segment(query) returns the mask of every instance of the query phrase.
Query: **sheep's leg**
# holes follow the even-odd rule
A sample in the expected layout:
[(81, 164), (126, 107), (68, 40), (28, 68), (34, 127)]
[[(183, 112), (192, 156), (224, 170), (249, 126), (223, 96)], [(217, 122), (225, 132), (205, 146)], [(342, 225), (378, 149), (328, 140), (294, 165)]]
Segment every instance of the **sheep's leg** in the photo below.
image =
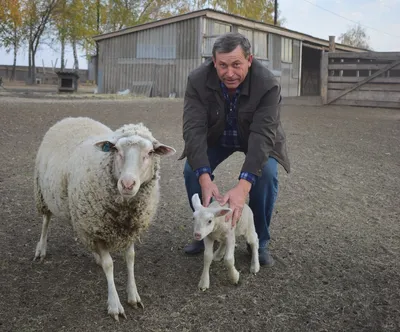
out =
[(213, 250), (214, 240), (212, 240), (205, 236), (204, 241), (204, 247), (205, 245), (204, 254), (204, 262), (203, 269), (200, 281), (199, 282), (198, 287), (203, 291), (207, 290), (209, 287), (209, 272), (213, 257)]
[(238, 284), (239, 280), (239, 273), (236, 269), (234, 265), (235, 263), (234, 255), (235, 247), (235, 235), (232, 231), (231, 233), (227, 235), (226, 242), (226, 251), (224, 261), (225, 259), (225, 264), (228, 269), (228, 274), (230, 279), (233, 284)]
[(217, 250), (214, 252), (213, 259), (215, 261), (221, 261), (225, 255), (226, 247), (225, 241), (221, 241), (219, 246)]
[(134, 245), (132, 244), (127, 250), (125, 254), (126, 261), (127, 265), (128, 275), (127, 287), (128, 299), (128, 303), (132, 306), (136, 308), (139, 306), (139, 307), (144, 308), (144, 306), (141, 300), (137, 290), (134, 273), (134, 266), (135, 254)]
[(121, 304), (119, 298), (115, 285), (114, 280), (113, 265), (113, 261), (108, 251), (102, 248), (98, 248), (98, 253), (101, 261), (101, 265), (106, 276), (108, 287), (108, 314), (112, 316), (115, 320), (119, 321), (119, 315), (122, 315), (125, 319), (126, 317), (124, 310)]
[(258, 251), (259, 245), (259, 243), (257, 235), (254, 230), (254, 232), (246, 239), (250, 246), (252, 251), (252, 256), (250, 270), (251, 273), (255, 274), (260, 271), (259, 255)]
[(34, 260), (36, 260), (40, 257), (40, 261), (43, 261), (46, 255), (47, 245), (47, 241), (48, 229), (50, 221), (51, 215), (50, 213), (43, 215), (42, 229), (40, 239), (38, 243), (37, 243)]
[(101, 259), (99, 255), (100, 254), (98, 254), (95, 252), (93, 252), (93, 255), (96, 263), (100, 266), (102, 266)]

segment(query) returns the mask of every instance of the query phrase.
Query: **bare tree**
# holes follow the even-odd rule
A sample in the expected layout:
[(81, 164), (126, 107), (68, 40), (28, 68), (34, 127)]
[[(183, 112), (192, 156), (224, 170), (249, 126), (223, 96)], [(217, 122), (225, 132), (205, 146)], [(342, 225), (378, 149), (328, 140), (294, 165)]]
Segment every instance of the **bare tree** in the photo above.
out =
[(369, 43), (369, 37), (366, 32), (364, 28), (359, 24), (357, 24), (347, 29), (347, 31), (339, 36), (339, 41), (343, 44), (366, 49), (371, 50), (372, 50)]
[(29, 72), (30, 84), (36, 84), (36, 73), (35, 58), (38, 47), (41, 41), (41, 38), (45, 30), (50, 19), (50, 17), (54, 9), (57, 5), (59, 0), (28, 0), (27, 3), (27, 17), (28, 35), (29, 57)]

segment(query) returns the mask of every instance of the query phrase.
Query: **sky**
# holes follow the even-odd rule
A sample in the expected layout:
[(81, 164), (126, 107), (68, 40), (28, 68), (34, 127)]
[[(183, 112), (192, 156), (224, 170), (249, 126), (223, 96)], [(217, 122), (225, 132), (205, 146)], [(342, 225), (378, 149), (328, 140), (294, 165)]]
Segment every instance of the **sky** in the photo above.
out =
[[(395, 51), (400, 52), (400, 0), (282, 0), (278, 0), (278, 5), (281, 12), (281, 16), (285, 19), (284, 27), (303, 33), (328, 40), (329, 35), (335, 35), (337, 41), (340, 34), (344, 32), (356, 23), (358, 23), (365, 27), (366, 31), (370, 38), (370, 44), (374, 51)], [(45, 66), (51, 67), (58, 57), (58, 66), (60, 61), (60, 53), (47, 46), (41, 46), (37, 53), (36, 63), (41, 66), (43, 61)], [(6, 54), (5, 49), (0, 49), (0, 64), (11, 65), (13, 61), (13, 54)], [(17, 65), (27, 65), (28, 61), (27, 50), (23, 50), (18, 54)], [(73, 62), (73, 56), (72, 51), (69, 47), (66, 52), (67, 63), (66, 68), (68, 69), (72, 68)], [(83, 53), (79, 53), (79, 65), (81, 69), (87, 69), (87, 61)]]

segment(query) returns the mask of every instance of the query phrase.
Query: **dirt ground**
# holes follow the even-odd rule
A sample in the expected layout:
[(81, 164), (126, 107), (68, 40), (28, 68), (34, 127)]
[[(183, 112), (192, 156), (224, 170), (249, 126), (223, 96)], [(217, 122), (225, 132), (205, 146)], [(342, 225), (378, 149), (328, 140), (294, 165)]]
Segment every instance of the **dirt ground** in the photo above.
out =
[[(263, 268), (255, 277), (249, 274), (250, 260), (243, 240), (239, 241), (236, 252), (236, 266), (241, 272), (241, 284), (235, 287), (229, 283), (223, 263), (213, 263), (211, 267), (211, 288), (204, 293), (197, 289), (202, 267), (202, 256), (187, 257), (181, 249), (192, 237), (191, 218), (182, 175), (183, 161), (177, 160), (182, 151), (181, 124), (182, 100), (64, 100), (0, 97), (0, 227), (0, 248), (2, 255), (0, 267), (0, 331), (9, 331), (292, 331), (400, 331), (400, 110), (288, 105), (282, 108), (282, 121), (287, 134), (292, 171), (289, 175), (280, 167), (279, 179), (280, 183), (279, 196), (271, 227), (271, 251), (276, 260), (274, 268)], [(107, 286), (104, 273), (91, 256), (74, 237), (71, 226), (55, 218), (50, 227), (47, 259), (42, 263), (32, 261), (41, 229), (41, 218), (34, 209), (32, 176), (35, 154), (46, 129), (65, 116), (89, 116), (115, 128), (125, 123), (143, 121), (153, 132), (156, 138), (177, 149), (177, 155), (162, 160), (161, 181), (161, 202), (157, 217), (136, 248), (136, 281), (145, 309), (131, 309), (126, 302), (126, 268), (121, 255), (113, 254), (116, 286), (128, 318), (115, 322), (107, 313)], [(243, 156), (237, 154), (219, 166), (215, 174), (217, 183), (224, 192), (236, 182)]]

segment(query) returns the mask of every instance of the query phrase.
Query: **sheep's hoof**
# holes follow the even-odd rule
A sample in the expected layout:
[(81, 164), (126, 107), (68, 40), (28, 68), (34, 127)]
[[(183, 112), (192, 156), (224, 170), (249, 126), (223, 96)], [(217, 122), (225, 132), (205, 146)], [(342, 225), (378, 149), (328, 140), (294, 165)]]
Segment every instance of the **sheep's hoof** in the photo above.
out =
[(238, 271), (234, 271), (231, 276), (231, 282), (236, 285), (240, 284), (239, 283), (240, 275)]
[(46, 256), (46, 248), (43, 248), (40, 241), (39, 243), (38, 241), (35, 252), (35, 257), (34, 255), (33, 261), (37, 261), (40, 260), (40, 262), (43, 262)]
[(250, 271), (251, 273), (255, 275), (259, 272), (260, 268), (260, 265), (253, 265), (255, 266), (251, 266)]
[(120, 315), (126, 319), (127, 319), (127, 317), (124, 311), (124, 309), (120, 303), (116, 304), (118, 305), (112, 306), (114, 305), (109, 305), (108, 308), (108, 314), (112, 317), (113, 317), (115, 321), (119, 321), (119, 315)]
[(127, 303), (132, 307), (136, 309), (137, 308), (139, 308), (144, 309), (144, 305), (141, 301), (137, 302), (132, 301)]
[(115, 321), (119, 321), (119, 317), (120, 315), (126, 319), (127, 319), (127, 317), (124, 311), (116, 312), (112, 311), (110, 312), (109, 310), (109, 315), (111, 315)]
[(205, 292), (208, 288), (209, 290), (209, 283), (200, 281), (198, 287), (201, 291)]
[(111, 315), (114, 319), (115, 321), (119, 321), (119, 315), (120, 315), (126, 319), (127, 319), (127, 317), (125, 313), (123, 311), (122, 313), (116, 314), (111, 314)]
[(41, 255), (39, 252), (39, 254), (35, 254), (35, 258), (34, 256), (33, 261), (38, 261), (43, 262), (45, 258), (45, 255)]

